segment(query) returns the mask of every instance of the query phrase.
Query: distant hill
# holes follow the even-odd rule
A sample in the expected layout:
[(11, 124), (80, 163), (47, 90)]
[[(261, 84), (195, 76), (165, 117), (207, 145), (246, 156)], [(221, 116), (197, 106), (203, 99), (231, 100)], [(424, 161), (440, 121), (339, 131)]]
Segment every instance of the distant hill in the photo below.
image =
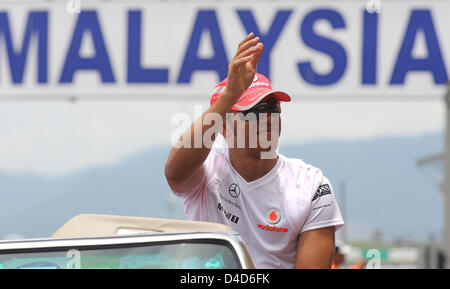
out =
[[(441, 133), (427, 135), (411, 137), (387, 137), (364, 141), (345, 142), (327, 141), (305, 144), (292, 144), (280, 146), (280, 152), (289, 157), (298, 157), (322, 169), (327, 177), (332, 181), (339, 203), (340, 197), (339, 184), (343, 182), (346, 188), (346, 218), (348, 234), (352, 239), (371, 239), (374, 230), (380, 230), (388, 239), (405, 238), (412, 240), (426, 239), (429, 234), (439, 237), (442, 224), (442, 213), (441, 196), (437, 189), (422, 173), (415, 164), (418, 158), (443, 151), (443, 137)], [(154, 147), (126, 158), (119, 162), (107, 167), (94, 167), (59, 177), (52, 178), (26, 174), (17, 175), (0, 173), (0, 238), (12, 233), (20, 234), (28, 238), (49, 236), (68, 219), (80, 213), (96, 213), (160, 217), (184, 218), (181, 199), (173, 197), (163, 175), (163, 169), (170, 147)], [(168, 209), (171, 205), (175, 207), (171, 214)]]

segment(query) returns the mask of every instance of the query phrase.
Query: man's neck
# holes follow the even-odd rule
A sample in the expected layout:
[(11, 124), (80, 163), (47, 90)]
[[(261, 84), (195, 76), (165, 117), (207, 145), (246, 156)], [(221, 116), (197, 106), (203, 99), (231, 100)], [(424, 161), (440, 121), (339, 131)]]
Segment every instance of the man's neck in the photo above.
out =
[(261, 159), (259, 152), (255, 154), (248, 153), (248, 151), (244, 149), (229, 149), (229, 156), (231, 163), (234, 168), (247, 182), (251, 182), (256, 180), (262, 177), (268, 173), (276, 164), (279, 159), (278, 153), (275, 158), (269, 159)]

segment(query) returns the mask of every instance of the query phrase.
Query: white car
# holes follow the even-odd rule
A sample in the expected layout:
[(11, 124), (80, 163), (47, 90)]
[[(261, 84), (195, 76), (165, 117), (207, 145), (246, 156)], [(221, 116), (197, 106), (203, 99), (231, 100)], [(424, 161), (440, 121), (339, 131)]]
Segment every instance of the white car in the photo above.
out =
[(51, 238), (0, 241), (0, 269), (17, 268), (63, 269), (110, 268), (116, 269), (153, 268), (201, 269), (250, 269), (255, 268), (239, 234), (232, 231), (225, 225), (212, 223), (165, 219), (103, 215), (82, 214), (71, 219), (54, 233)]

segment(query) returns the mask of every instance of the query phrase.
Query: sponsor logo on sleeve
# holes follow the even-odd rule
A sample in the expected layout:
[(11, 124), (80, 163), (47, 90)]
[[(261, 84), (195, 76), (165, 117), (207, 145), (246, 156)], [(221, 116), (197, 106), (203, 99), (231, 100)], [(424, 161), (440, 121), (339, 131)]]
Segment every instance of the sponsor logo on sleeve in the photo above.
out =
[(328, 184), (324, 184), (320, 186), (319, 187), (312, 200), (313, 201), (325, 195), (331, 194), (331, 190), (329, 185)]

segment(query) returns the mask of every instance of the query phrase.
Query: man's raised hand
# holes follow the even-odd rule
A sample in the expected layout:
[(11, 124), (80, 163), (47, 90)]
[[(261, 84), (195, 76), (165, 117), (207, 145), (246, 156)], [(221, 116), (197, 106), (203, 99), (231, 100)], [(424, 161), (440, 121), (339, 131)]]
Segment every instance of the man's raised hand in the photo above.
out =
[(263, 50), (263, 44), (259, 42), (260, 38), (251, 33), (240, 42), (237, 50), (228, 67), (228, 81), (226, 90), (236, 101), (249, 86), (252, 82), (256, 71), (256, 67)]

